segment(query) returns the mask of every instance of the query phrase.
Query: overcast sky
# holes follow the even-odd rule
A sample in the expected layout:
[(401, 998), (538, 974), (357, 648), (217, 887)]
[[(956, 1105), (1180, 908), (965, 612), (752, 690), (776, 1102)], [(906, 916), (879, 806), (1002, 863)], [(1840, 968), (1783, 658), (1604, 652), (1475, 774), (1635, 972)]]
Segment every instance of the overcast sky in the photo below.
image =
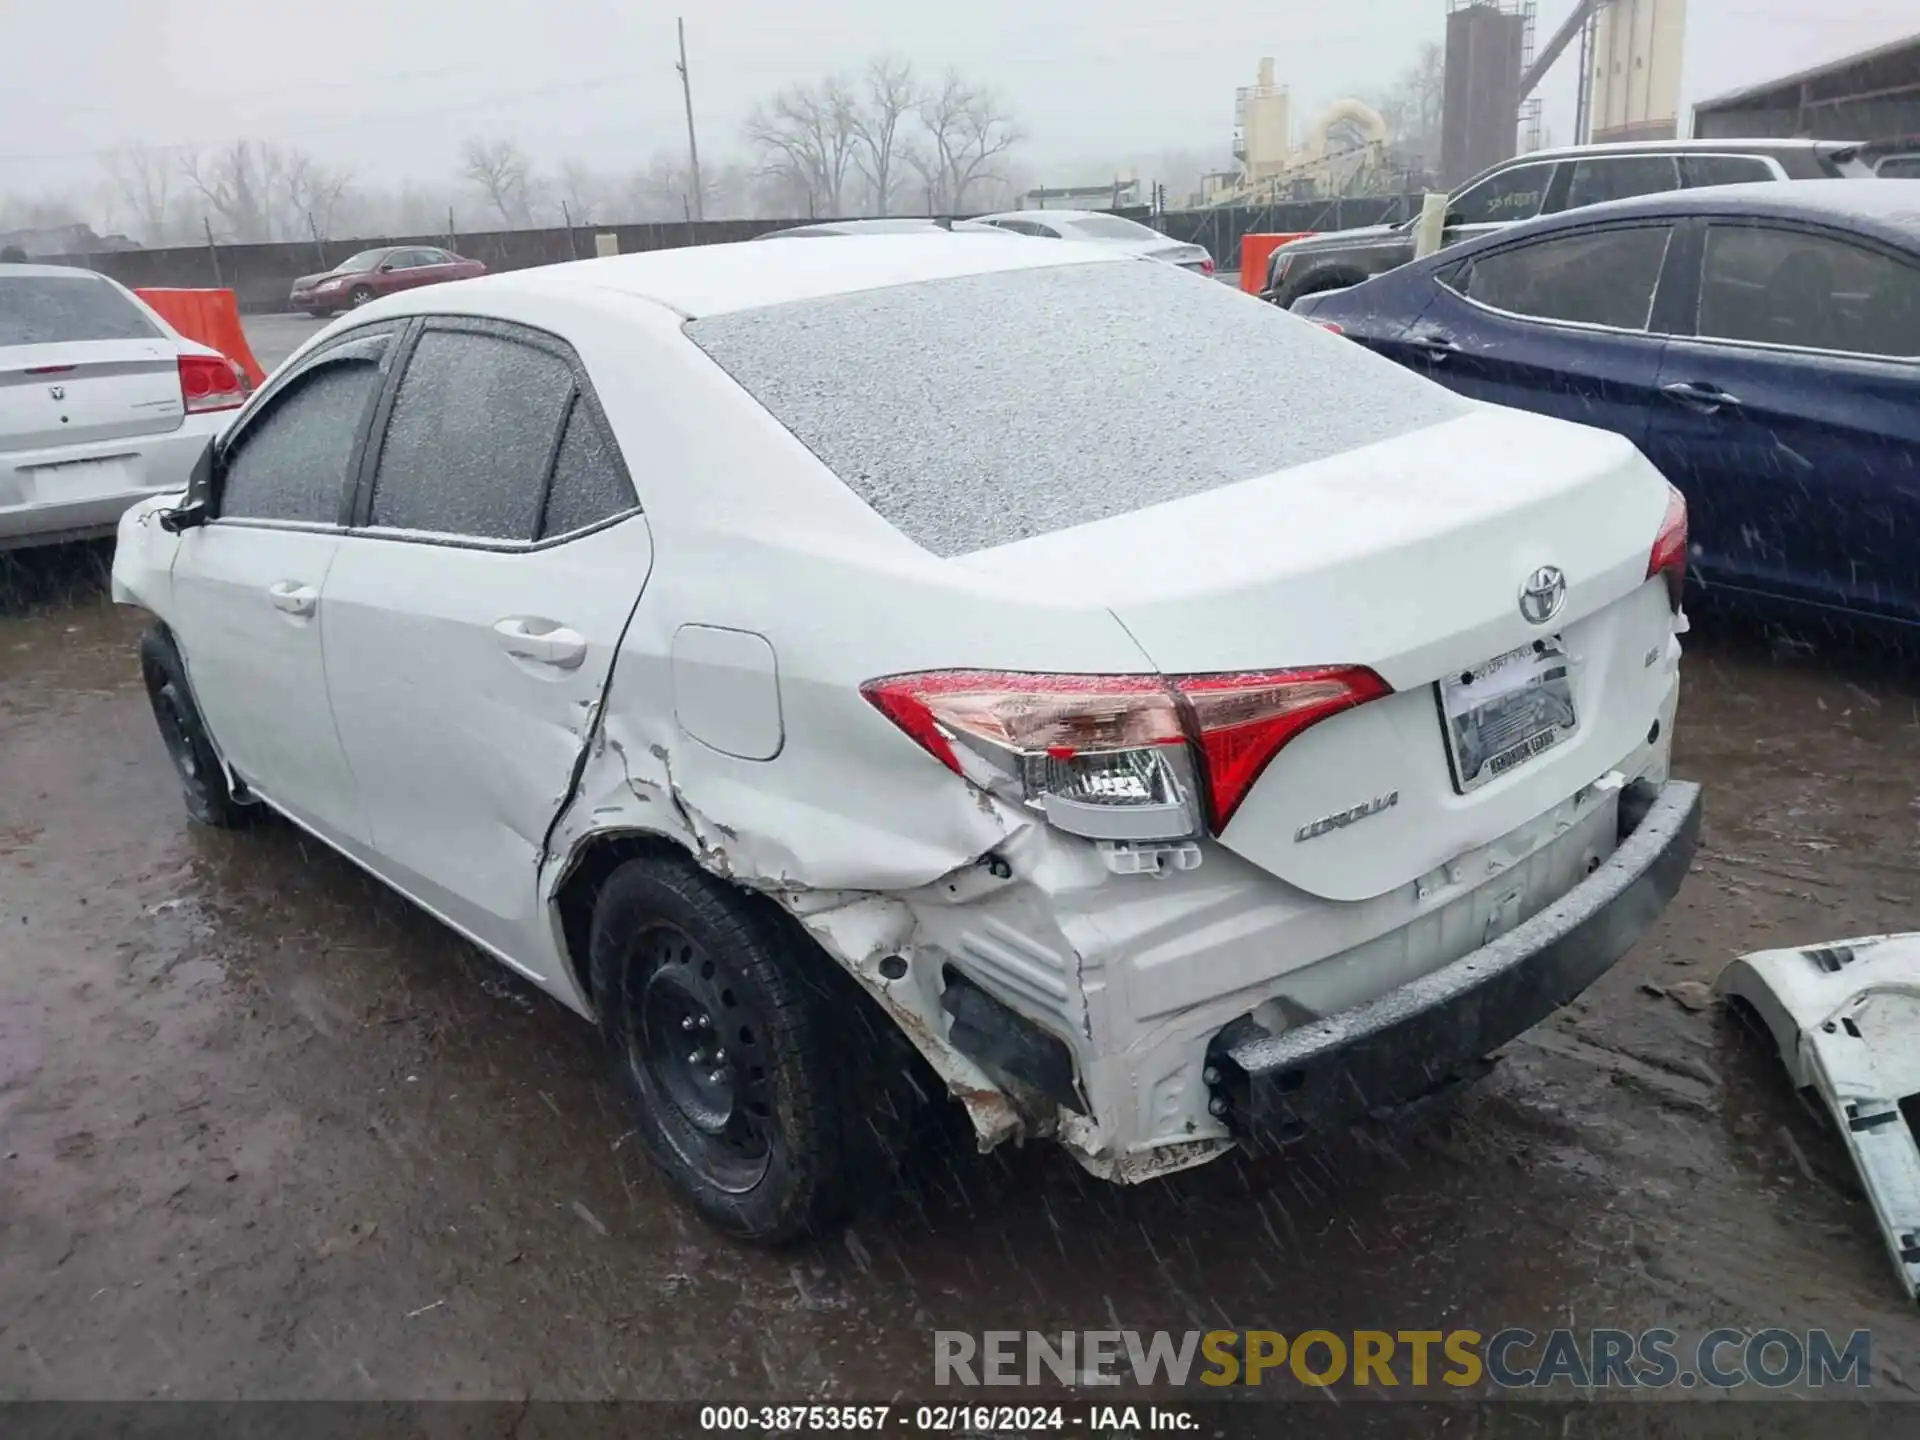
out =
[[(674, 60), (674, 14), (685, 12), (703, 157), (737, 151), (740, 121), (757, 97), (889, 50), (932, 70), (948, 64), (999, 87), (1027, 133), (1026, 166), (1048, 184), (1078, 180), (1076, 162), (1189, 148), (1227, 151), (1235, 86), (1251, 83), (1259, 57), (1270, 53), (1294, 95), (1297, 123), (1342, 94), (1378, 92), (1444, 24), (1445, 0), (1248, 0), (1203, 6), (1148, 0), (979, 0), (921, 6), (892, 0), (589, 0), (216, 0), (0, 0), (0, 192), (86, 191), (99, 181), (98, 152), (128, 143), (214, 142), (241, 134), (298, 144), (368, 180), (447, 179), (465, 136), (513, 136), (545, 162), (568, 157), (623, 170), (685, 142)], [(1920, 30), (1915, 0), (1690, 0), (1682, 104)], [(1542, 87), (1548, 125), (1561, 142), (1571, 137), (1574, 79), (1570, 53)], [(1542, 0), (1539, 33), (1543, 43), (1573, 0)]]

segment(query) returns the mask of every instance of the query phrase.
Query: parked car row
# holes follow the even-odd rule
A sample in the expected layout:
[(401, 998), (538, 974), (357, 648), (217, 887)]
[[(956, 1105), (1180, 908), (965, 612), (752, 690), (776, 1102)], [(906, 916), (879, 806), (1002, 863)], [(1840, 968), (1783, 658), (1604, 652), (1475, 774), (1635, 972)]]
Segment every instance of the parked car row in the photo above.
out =
[[(274, 811), (339, 851), (599, 1027), (648, 1154), (708, 1221), (771, 1242), (830, 1226), (883, 1171), (884, 1150), (926, 1094), (961, 1101), (983, 1145), (1046, 1136), (1098, 1177), (1129, 1183), (1431, 1096), (1604, 974), (1679, 890), (1698, 840), (1700, 790), (1670, 776), (1688, 568), (1720, 590), (1768, 582), (1752, 563), (1844, 523), (1857, 600), (1895, 592), (1913, 519), (1920, 209), (1906, 180), (1684, 188), (1535, 218), (1284, 311), (1142, 255), (1133, 237), (1013, 244), (1006, 226), (881, 222), (823, 245), (715, 245), (540, 268), (368, 299), (297, 352), (200, 450), (186, 488), (136, 503), (120, 521), (113, 596), (150, 614), (141, 670), (190, 815), (229, 828)], [(1266, 423), (1221, 423), (1227, 393)]]

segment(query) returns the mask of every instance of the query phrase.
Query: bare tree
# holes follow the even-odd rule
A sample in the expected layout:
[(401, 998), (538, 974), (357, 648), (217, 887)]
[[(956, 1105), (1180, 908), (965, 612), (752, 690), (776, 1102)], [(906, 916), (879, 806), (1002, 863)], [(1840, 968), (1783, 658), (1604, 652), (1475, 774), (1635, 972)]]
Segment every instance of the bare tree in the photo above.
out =
[(517, 144), (510, 140), (485, 141), (470, 138), (463, 146), (459, 173), (499, 214), (508, 228), (531, 225), (534, 181), (531, 162)]
[(1445, 63), (1443, 47), (1435, 41), (1421, 44), (1413, 64), (1400, 74), (1391, 88), (1379, 97), (1375, 106), (1387, 123), (1395, 146), (1410, 160), (1423, 162), (1430, 169), (1440, 155)]
[(899, 183), (901, 123), (918, 109), (920, 98), (910, 62), (900, 58), (883, 56), (869, 62), (864, 77), (864, 93), (852, 112), (851, 119), (856, 145), (853, 158), (868, 186), (868, 210), (882, 216), (889, 214), (893, 194)]
[(840, 79), (831, 76), (813, 88), (799, 84), (782, 91), (752, 112), (745, 128), (746, 137), (758, 157), (762, 174), (805, 201), (811, 214), (843, 214), (843, 190), (859, 144), (855, 126), (855, 102)]
[(607, 190), (603, 177), (582, 162), (570, 159), (559, 167), (557, 182), (559, 197), (575, 225), (593, 224), (603, 208)]
[(326, 166), (304, 151), (291, 149), (281, 153), (276, 168), (280, 185), (281, 216), (280, 233), (285, 239), (310, 234), (323, 241), (331, 236), (334, 214), (350, 182), (349, 173)]
[(982, 183), (999, 178), (999, 160), (1022, 137), (1010, 118), (1001, 108), (998, 96), (990, 87), (975, 85), (951, 69), (921, 103), (918, 114), (926, 133), (927, 146), (918, 165), (937, 209), (959, 212), (966, 208), (969, 192)]
[(162, 150), (146, 147), (131, 147), (105, 155), (104, 164), (109, 184), (140, 239), (149, 246), (164, 246), (170, 239), (170, 209), (177, 169), (175, 157)]
[(180, 170), (213, 211), (208, 221), (218, 218), (217, 232), (234, 241), (253, 242), (273, 239), (270, 215), (270, 192), (277, 164), (270, 149), (242, 138), (207, 154), (192, 148), (181, 153)]

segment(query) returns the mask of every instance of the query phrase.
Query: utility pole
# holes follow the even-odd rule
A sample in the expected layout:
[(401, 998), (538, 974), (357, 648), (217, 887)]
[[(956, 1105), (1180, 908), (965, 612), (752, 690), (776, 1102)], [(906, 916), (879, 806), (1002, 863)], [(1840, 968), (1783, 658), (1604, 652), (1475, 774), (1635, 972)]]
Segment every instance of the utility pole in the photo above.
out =
[(691, 177), (691, 218), (696, 221), (703, 219), (703, 196), (685, 42), (684, 19), (676, 19), (678, 36), (679, 58), (676, 68), (682, 81), (687, 123)]

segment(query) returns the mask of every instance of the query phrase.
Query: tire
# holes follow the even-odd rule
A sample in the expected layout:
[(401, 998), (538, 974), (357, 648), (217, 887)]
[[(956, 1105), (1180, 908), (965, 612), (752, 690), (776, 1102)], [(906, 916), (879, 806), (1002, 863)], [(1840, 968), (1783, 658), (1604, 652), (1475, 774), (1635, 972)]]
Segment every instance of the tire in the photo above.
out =
[(864, 1072), (828, 991), (815, 977), (809, 939), (768, 902), (734, 889), (681, 857), (630, 859), (608, 878), (595, 899), (590, 945), (591, 978), (602, 1030), (622, 1083), (635, 1105), (638, 1134), (653, 1161), (712, 1226), (737, 1238), (774, 1246), (831, 1229), (850, 1208), (864, 1147), (859, 1136), (858, 1079)]
[(350, 306), (356, 309), (365, 305), (375, 298), (375, 292), (368, 286), (356, 286), (349, 293), (348, 298)]
[(192, 819), (217, 828), (233, 829), (245, 827), (257, 817), (258, 807), (241, 803), (234, 796), (196, 704), (178, 650), (165, 630), (156, 625), (148, 628), (140, 643), (141, 668), (157, 725), (181, 783), (184, 803)]

